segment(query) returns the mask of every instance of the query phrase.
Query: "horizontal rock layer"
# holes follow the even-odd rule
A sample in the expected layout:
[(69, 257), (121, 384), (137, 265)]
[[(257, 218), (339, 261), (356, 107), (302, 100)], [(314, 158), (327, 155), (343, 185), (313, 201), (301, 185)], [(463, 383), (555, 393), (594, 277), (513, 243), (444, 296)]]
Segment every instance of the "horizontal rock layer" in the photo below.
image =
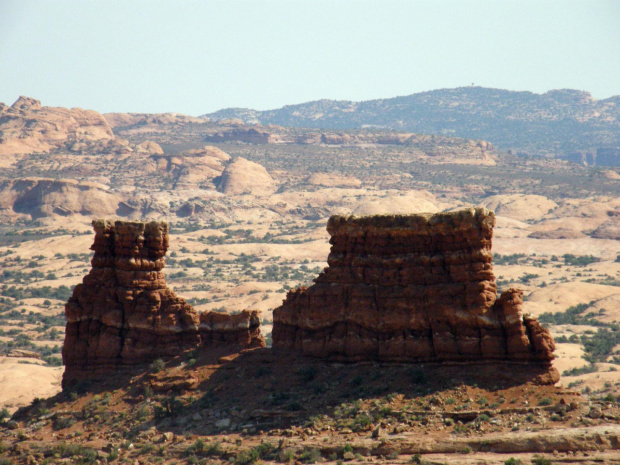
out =
[(65, 367), (63, 386), (85, 379), (94, 379), (106, 373), (148, 362), (160, 357), (173, 357), (185, 350), (200, 347), (229, 346), (233, 349), (264, 346), (258, 313), (245, 311), (236, 315), (221, 314), (213, 312), (199, 314), (184, 300), (167, 287), (163, 271), (168, 243), (168, 225), (164, 222), (143, 223), (118, 221), (114, 223), (99, 220), (93, 222), (95, 233), (91, 271), (75, 289), (65, 308), (66, 320), (66, 334), (62, 354)]
[(498, 299), (492, 264), (491, 242), (495, 218), (492, 212), (481, 207), (450, 213), (360, 217), (331, 217), (327, 227), (332, 245), (328, 260), (329, 267), (316, 278), (313, 286), (290, 291), (282, 306), (274, 311), (273, 348), (297, 349), (308, 355), (346, 361), (374, 360), (415, 362), (501, 360), (549, 365), (553, 357), (554, 344), (549, 332), (532, 317), (522, 315), (522, 291), (510, 288)]

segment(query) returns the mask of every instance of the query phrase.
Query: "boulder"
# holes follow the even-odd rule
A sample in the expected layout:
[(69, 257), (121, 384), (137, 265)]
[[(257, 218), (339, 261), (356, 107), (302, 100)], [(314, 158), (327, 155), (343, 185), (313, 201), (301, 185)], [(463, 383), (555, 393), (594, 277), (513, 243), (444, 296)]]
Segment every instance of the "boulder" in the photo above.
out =
[(269, 195), (275, 192), (276, 188), (276, 183), (263, 166), (257, 163), (248, 160), (242, 157), (238, 157), (230, 164), (226, 168), (223, 172), (217, 188), (218, 191), (228, 195), (251, 194), (259, 196)]

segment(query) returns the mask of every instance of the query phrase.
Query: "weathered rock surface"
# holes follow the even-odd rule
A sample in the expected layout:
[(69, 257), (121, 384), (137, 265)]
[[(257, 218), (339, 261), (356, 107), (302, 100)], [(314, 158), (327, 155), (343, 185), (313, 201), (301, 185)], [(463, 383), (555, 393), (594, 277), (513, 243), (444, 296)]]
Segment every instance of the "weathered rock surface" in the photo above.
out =
[(327, 226), (332, 246), (328, 261), (329, 267), (316, 278), (313, 286), (290, 291), (282, 306), (274, 310), (273, 348), (296, 349), (308, 355), (346, 361), (377, 360), (406, 362), (472, 362), (498, 360), (535, 364), (546, 367), (539, 382), (556, 382), (560, 377), (550, 365), (555, 347), (550, 333), (533, 318), (522, 313), (522, 291), (510, 288), (498, 298), (492, 267), (491, 241), (495, 218), (492, 212), (482, 207), (449, 213), (359, 217), (331, 216)]
[(0, 106), (0, 155), (10, 155), (37, 152), (46, 152), (62, 146), (71, 148), (74, 144), (81, 145), (111, 141), (114, 137), (111, 128), (103, 116), (95, 111), (76, 108), (70, 109), (58, 107), (45, 107), (37, 100), (22, 96), (11, 106)]
[(236, 315), (221, 314), (213, 312), (199, 314), (184, 300), (167, 287), (163, 271), (168, 243), (168, 225), (164, 222), (148, 223), (98, 220), (93, 222), (96, 235), (92, 248), (95, 252), (92, 262), (93, 269), (75, 289), (65, 308), (66, 320), (66, 334), (62, 354), (65, 371), (63, 378), (64, 388), (76, 381), (101, 377), (105, 374), (151, 361), (159, 357), (172, 357), (189, 348), (230, 346), (232, 352), (244, 348), (265, 346), (260, 331), (258, 313), (245, 311)]
[(83, 215), (102, 216), (115, 214), (122, 198), (119, 194), (110, 192), (107, 186), (92, 182), (82, 182), (72, 179), (23, 178), (19, 179), (11, 179), (0, 182), (0, 214), (4, 216), (28, 215), (33, 219), (51, 216), (67, 216), (79, 214)]
[(614, 216), (608, 220), (603, 223), (592, 232), (591, 237), (599, 239), (605, 239), (620, 240), (620, 216)]
[(487, 197), (481, 205), (492, 210), (499, 216), (504, 216), (522, 221), (531, 220), (539, 220), (551, 211), (559, 207), (556, 203), (546, 197), (539, 195), (513, 194), (506, 195), (500, 194)]
[(266, 195), (272, 194), (276, 188), (275, 182), (264, 167), (258, 163), (252, 162), (242, 157), (238, 157), (230, 164), (226, 168), (223, 172), (218, 187), (218, 191), (231, 195), (243, 194)]

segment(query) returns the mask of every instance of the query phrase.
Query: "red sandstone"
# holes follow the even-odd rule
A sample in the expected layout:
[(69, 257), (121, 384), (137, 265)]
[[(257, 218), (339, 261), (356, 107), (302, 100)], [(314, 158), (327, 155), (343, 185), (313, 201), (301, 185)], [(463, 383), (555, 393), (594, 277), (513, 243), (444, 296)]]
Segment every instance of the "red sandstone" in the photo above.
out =
[(63, 388), (79, 380), (96, 379), (108, 373), (147, 363), (159, 357), (173, 357), (188, 349), (202, 347), (230, 346), (232, 352), (243, 348), (264, 347), (264, 340), (260, 333), (260, 319), (256, 311), (230, 315), (211, 312), (199, 314), (184, 300), (167, 287), (163, 271), (168, 243), (168, 225), (164, 222), (145, 223), (121, 221), (111, 222), (99, 220), (93, 222), (96, 235), (92, 248), (95, 252), (91, 271), (75, 289), (65, 308), (67, 322), (65, 341), (62, 352), (64, 367)]
[(328, 261), (329, 267), (316, 278), (313, 286), (290, 291), (282, 306), (274, 310), (273, 348), (296, 349), (307, 355), (345, 361), (372, 360), (406, 362), (466, 362), (505, 361), (517, 364), (525, 363), (542, 367), (546, 375), (538, 381), (552, 383), (560, 378), (552, 366), (554, 343), (550, 333), (531, 316), (523, 315), (521, 290), (509, 289), (498, 298), (492, 267), (491, 243), (495, 218), (493, 212), (478, 207), (451, 213), (361, 217), (331, 217), (327, 226), (332, 246)]

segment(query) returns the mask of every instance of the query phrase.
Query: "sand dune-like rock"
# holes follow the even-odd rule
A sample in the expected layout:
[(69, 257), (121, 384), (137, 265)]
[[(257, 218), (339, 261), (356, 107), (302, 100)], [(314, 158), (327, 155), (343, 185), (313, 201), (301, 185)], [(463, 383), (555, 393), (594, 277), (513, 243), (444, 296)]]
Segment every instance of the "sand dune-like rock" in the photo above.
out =
[(617, 287), (591, 283), (581, 282), (571, 282), (548, 285), (547, 287), (538, 289), (529, 294), (526, 299), (528, 306), (528, 310), (537, 315), (544, 312), (562, 312), (572, 306), (598, 300), (607, 298), (614, 295), (620, 295), (620, 289)]
[(0, 113), (0, 155), (8, 155), (23, 154), (35, 152), (48, 152), (60, 147), (70, 146), (74, 144), (91, 144), (114, 139), (112, 131), (108, 123), (102, 115), (95, 111), (76, 108), (70, 109), (59, 107), (45, 107), (37, 100), (22, 96), (10, 107), (4, 106)]
[(523, 221), (528, 220), (538, 220), (559, 206), (555, 202), (543, 196), (537, 195), (515, 194), (509, 195), (496, 195), (488, 197), (482, 202), (482, 206), (494, 210), (496, 214)]
[(115, 214), (122, 197), (109, 191), (107, 187), (97, 183), (89, 182), (81, 182), (71, 179), (21, 178), (23, 179), (7, 180), (0, 183), (0, 213), (9, 216), (16, 214), (24, 214), (29, 215), (34, 219), (50, 216), (91, 215), (111, 215)]
[(52, 396), (58, 393), (60, 389), (59, 383), (62, 376), (62, 367), (50, 367), (42, 364), (30, 363), (23, 363), (24, 359), (5, 357), (0, 357), (0, 405), (12, 405), (15, 407), (27, 405), (35, 398), (44, 398)]
[(341, 175), (334, 173), (314, 173), (308, 177), (307, 181), (309, 184), (328, 187), (357, 187), (361, 186), (362, 182), (358, 179), (352, 176), (347, 176)]
[(145, 153), (149, 155), (163, 155), (164, 152), (160, 145), (155, 142), (149, 141), (145, 141), (136, 145), (134, 150), (139, 153)]
[(169, 125), (195, 123), (201, 124), (206, 122), (207, 120), (203, 118), (199, 118), (177, 113), (160, 113), (156, 114), (142, 113), (105, 113), (103, 116), (112, 128), (133, 126), (140, 125)]
[(210, 146), (206, 146), (202, 148), (186, 151), (169, 159), (169, 164), (167, 168), (176, 179), (175, 183), (175, 187), (180, 188), (187, 188), (196, 187), (212, 180), (222, 174), (225, 168), (225, 164), (232, 158), (227, 153), (216, 147)]
[(434, 213), (439, 211), (439, 207), (435, 204), (436, 200), (432, 194), (426, 191), (412, 191), (407, 193), (390, 195), (383, 198), (377, 199), (365, 200), (353, 208), (352, 214), (357, 215), (397, 214), (408, 214), (424, 212)]
[(606, 221), (599, 226), (592, 232), (591, 237), (599, 239), (605, 239), (620, 240), (620, 216), (615, 216)]
[(574, 229), (566, 228), (559, 228), (554, 230), (542, 231), (534, 231), (528, 235), (529, 238), (540, 239), (573, 239), (580, 238), (586, 236), (582, 232)]
[(230, 164), (226, 168), (222, 174), (217, 190), (228, 195), (251, 194), (259, 196), (272, 194), (276, 189), (276, 183), (263, 166), (257, 163), (248, 160), (242, 157), (238, 157)]

